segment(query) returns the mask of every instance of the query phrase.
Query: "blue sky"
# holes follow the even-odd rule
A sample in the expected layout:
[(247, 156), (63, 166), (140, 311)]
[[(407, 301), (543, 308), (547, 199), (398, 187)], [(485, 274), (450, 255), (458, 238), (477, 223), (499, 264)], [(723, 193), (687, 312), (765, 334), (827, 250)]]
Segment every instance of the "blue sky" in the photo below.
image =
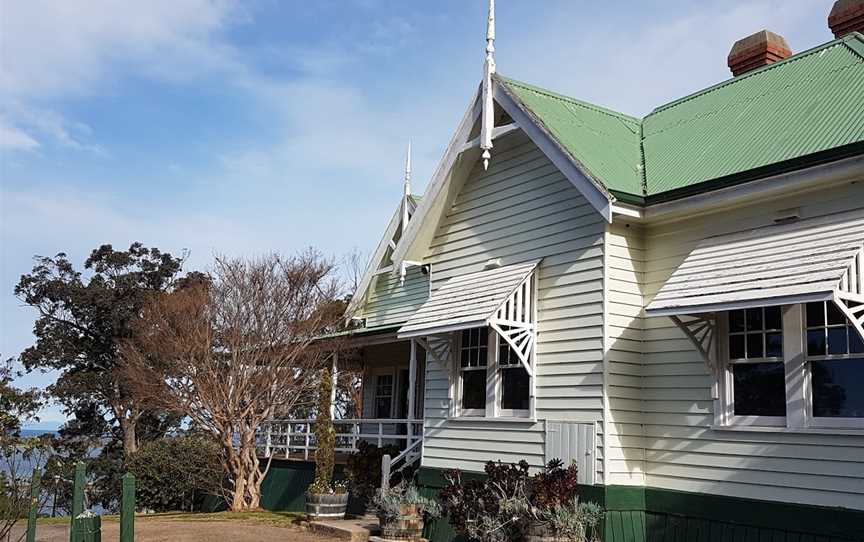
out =
[[(253, 1), (240, 3), (223, 0), (82, 1), (0, 0), (0, 356), (14, 356), (31, 343), (34, 314), (11, 295), (16, 281), (32, 267), (32, 256), (66, 252), (80, 264), (92, 248), (107, 242), (123, 248), (134, 240), (169, 251), (191, 250), (187, 268), (205, 268), (214, 253), (253, 254), (274, 250), (287, 253), (312, 245), (337, 258), (354, 249), (371, 252), (399, 198), (406, 140), (414, 141), (414, 185), (421, 192), (480, 78), (485, 42), (485, 0), (390, 1), (380, 0)], [(825, 20), (833, 0), (665, 1), (618, 2), (497, 0), (496, 61), (502, 74), (635, 115), (729, 77), (725, 61), (733, 41), (765, 27), (783, 35), (796, 52), (832, 39)], [(44, 386), (54, 378), (50, 373), (24, 376), (18, 384)], [(55, 405), (43, 412), (43, 423), (56, 424), (64, 416)]]

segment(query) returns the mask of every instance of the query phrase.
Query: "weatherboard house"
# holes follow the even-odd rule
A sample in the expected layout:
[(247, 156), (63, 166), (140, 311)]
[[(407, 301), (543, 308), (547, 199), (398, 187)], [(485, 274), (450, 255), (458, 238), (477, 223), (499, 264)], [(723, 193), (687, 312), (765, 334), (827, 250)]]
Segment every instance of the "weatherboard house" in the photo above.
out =
[[(838, 0), (828, 21), (837, 39), (793, 55), (781, 36), (763, 30), (734, 44), (728, 60), (734, 77), (635, 118), (499, 75), (494, 64), (494, 13), (491, 9), (484, 77), (421, 199), (407, 185), (349, 310), (358, 327), (350, 335), (364, 358), (363, 418), (354, 429), (365, 438), (400, 439), (404, 451), (394, 462), (420, 462), (419, 481), (428, 492), (441, 487), (444, 469), (481, 472), (487, 460), (526, 461), (537, 470), (553, 457), (577, 462), (585, 492), (606, 506), (605, 541), (652, 540), (864, 540), (864, 86), (864, 1)], [(446, 522), (437, 521), (428, 534), (435, 540), (450, 540)]]

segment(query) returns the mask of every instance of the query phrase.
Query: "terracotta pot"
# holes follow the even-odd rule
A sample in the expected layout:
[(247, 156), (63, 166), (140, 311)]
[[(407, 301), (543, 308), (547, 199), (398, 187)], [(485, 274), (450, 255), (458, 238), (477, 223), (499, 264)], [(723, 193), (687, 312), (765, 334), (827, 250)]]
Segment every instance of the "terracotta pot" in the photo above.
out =
[(313, 519), (341, 519), (345, 517), (349, 497), (349, 493), (335, 494), (315, 494), (307, 493), (305, 506), (307, 514)]

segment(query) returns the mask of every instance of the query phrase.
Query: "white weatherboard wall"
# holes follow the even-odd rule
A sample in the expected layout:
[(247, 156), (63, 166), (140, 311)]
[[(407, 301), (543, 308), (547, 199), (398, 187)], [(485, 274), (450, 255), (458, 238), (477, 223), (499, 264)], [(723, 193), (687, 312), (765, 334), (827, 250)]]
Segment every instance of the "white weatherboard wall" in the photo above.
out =
[[(650, 487), (818, 505), (864, 509), (864, 435), (815, 434), (804, 432), (713, 430), (713, 407), (710, 392), (711, 378), (701, 357), (679, 329), (666, 316), (633, 321), (630, 331), (635, 332), (644, 324), (644, 351), (641, 368), (645, 482)], [(644, 251), (633, 251), (634, 259), (643, 256), (645, 301), (649, 301), (697, 242), (708, 236), (740, 231), (769, 224), (781, 210), (799, 207), (802, 219), (857, 209), (864, 218), (864, 186), (859, 183), (822, 189), (808, 194), (770, 201), (672, 223), (654, 225), (644, 229)], [(626, 445), (635, 441), (623, 425), (613, 422), (621, 436), (610, 437), (609, 455), (635, 465), (643, 461), (643, 451)], [(623, 420), (630, 403), (624, 400), (613, 414)], [(643, 242), (637, 237), (629, 242), (635, 247)], [(612, 481), (624, 475), (616, 469)], [(633, 262), (634, 269), (643, 265)]]
[(616, 221), (607, 228), (606, 238), (607, 346), (605, 378), (607, 400), (606, 423), (606, 484), (641, 485), (645, 483), (644, 447), (642, 417), (643, 381), (642, 352), (644, 323), (642, 316), (646, 253), (643, 228), (638, 225)]
[(359, 316), (366, 319), (366, 328), (378, 327), (398, 325), (406, 321), (410, 315), (419, 308), (428, 297), (429, 289), (428, 277), (422, 274), (420, 267), (409, 267), (403, 284), (398, 274), (384, 273), (375, 277), (366, 301)]
[[(542, 259), (539, 269), (539, 283), (536, 406), (537, 419), (598, 423), (596, 464), (598, 484), (602, 482), (602, 459), (603, 281), (604, 220), (569, 182), (523, 133), (518, 132), (496, 140), (494, 154), (487, 173), (478, 161), (435, 234), (424, 260), (431, 264), (433, 289), (451, 277), (482, 270), (487, 259), (500, 258), (504, 266)], [(536, 468), (544, 464), (545, 423), (476, 420), (449, 420), (448, 374), (430, 354), (426, 376), (424, 466), (480, 471), (487, 460), (515, 462), (524, 459)]]

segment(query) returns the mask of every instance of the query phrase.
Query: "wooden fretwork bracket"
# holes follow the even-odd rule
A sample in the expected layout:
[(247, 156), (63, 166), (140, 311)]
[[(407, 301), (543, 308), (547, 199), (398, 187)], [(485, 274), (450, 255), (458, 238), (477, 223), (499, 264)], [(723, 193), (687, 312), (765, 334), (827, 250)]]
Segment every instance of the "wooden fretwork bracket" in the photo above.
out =
[[(714, 313), (696, 315), (686, 321), (677, 316), (670, 316), (671, 320), (682, 330), (700, 353), (712, 375), (719, 378), (721, 366), (718, 360), (717, 347), (717, 320)], [(720, 395), (715, 378), (715, 384), (712, 388), (712, 395), (715, 399)]]
[(493, 329), (501, 338), (507, 342), (510, 347), (516, 354), (525, 369), (532, 378), (534, 376), (534, 372), (531, 362), (531, 351), (535, 342), (534, 325), (522, 322), (515, 322), (506, 320), (492, 319), (489, 323)]
[(860, 338), (864, 341), (864, 295), (847, 292), (839, 290), (835, 290), (833, 301), (838, 308), (843, 312), (858, 334)]

